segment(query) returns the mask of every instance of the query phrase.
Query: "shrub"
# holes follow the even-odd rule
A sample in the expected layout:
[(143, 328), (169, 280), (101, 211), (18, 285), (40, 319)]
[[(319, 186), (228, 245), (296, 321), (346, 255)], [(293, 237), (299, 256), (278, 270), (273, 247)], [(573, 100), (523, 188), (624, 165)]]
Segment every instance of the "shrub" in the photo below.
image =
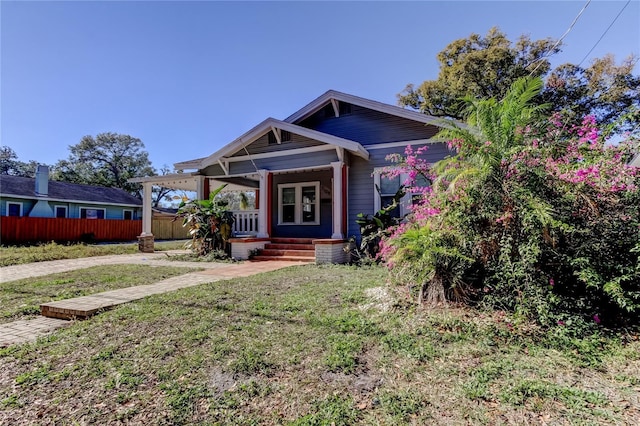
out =
[[(541, 86), (537, 80), (520, 80), (503, 101), (470, 101), (469, 126), (455, 128), (442, 132), (457, 153), (433, 166), (433, 184), (407, 222), (397, 227), (382, 244), (382, 253), (394, 275), (408, 277), (428, 294), (439, 293), (432, 301), (456, 297), (511, 311), (524, 320), (534, 320), (545, 326), (561, 325), (572, 317), (613, 326), (639, 323), (640, 309), (640, 170), (627, 164), (638, 144), (632, 136), (620, 144), (609, 144), (592, 117), (585, 117), (581, 126), (565, 129), (556, 116), (544, 122), (536, 118), (539, 108), (527, 107)], [(417, 159), (408, 156), (392, 158), (401, 168), (410, 169)]]

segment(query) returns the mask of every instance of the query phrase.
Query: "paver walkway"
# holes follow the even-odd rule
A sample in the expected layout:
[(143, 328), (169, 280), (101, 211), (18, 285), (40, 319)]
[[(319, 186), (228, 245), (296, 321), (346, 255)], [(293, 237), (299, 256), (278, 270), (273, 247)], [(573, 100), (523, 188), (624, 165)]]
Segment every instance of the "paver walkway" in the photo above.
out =
[[(173, 277), (154, 284), (131, 287), (80, 297), (42, 304), (43, 313), (48, 312), (49, 316), (67, 318), (86, 318), (102, 310), (155, 294), (163, 293), (211, 282), (238, 277), (243, 277), (301, 264), (301, 262), (282, 261), (226, 263), (166, 261), (167, 254), (163, 253), (120, 255), (42, 262), (0, 268), (0, 282), (4, 282), (101, 265), (134, 264), (162, 265), (205, 268), (204, 270)], [(0, 347), (32, 341), (43, 335), (70, 324), (69, 320), (41, 316), (34, 319), (17, 321), (0, 325)]]

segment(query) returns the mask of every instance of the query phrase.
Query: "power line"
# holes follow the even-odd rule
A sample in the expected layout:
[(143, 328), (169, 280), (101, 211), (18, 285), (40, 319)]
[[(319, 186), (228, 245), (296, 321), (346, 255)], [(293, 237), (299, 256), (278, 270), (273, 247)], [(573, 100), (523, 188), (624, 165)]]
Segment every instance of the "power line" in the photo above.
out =
[(593, 46), (584, 57), (580, 62), (578, 65), (578, 67), (583, 63), (592, 52), (599, 43), (614, 24), (628, 5), (630, 4), (631, 0), (628, 0), (614, 19)]
[(549, 51), (549, 53), (542, 58), (537, 61), (539, 62), (536, 66), (530, 73), (529, 76), (533, 75), (533, 74), (541, 65), (543, 60), (547, 58), (551, 55), (553, 51), (562, 41), (569, 33), (573, 28), (576, 23), (582, 14), (589, 5), (592, 0), (587, 0), (587, 1), (573, 21), (563, 35), (560, 37)]

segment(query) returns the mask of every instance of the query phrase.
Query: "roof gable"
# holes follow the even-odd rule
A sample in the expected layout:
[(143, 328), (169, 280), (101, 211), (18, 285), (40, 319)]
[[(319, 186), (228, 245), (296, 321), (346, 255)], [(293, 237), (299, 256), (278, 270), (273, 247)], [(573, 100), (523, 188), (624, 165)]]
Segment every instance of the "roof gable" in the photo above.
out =
[(204, 168), (210, 165), (224, 161), (224, 159), (240, 151), (250, 144), (271, 131), (277, 130), (282, 130), (305, 137), (330, 145), (347, 150), (363, 158), (368, 159), (369, 153), (359, 143), (300, 126), (284, 121), (279, 120), (272, 118), (268, 118), (244, 134), (211, 155), (200, 161), (199, 167)]
[(298, 123), (330, 104), (332, 105), (336, 116), (339, 116), (339, 107), (338, 102), (344, 102), (392, 115), (408, 119), (422, 123), (434, 125), (440, 127), (445, 127), (446, 123), (443, 119), (431, 116), (421, 113), (396, 106), (340, 92), (333, 90), (329, 90), (285, 119), (284, 121), (290, 123)]

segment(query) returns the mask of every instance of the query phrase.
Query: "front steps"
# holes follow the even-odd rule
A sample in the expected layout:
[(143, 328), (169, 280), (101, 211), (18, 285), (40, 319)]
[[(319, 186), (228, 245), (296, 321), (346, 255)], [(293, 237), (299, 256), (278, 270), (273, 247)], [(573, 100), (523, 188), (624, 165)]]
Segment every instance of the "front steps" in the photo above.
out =
[(271, 238), (271, 242), (266, 244), (264, 249), (259, 250), (257, 255), (252, 256), (250, 260), (261, 261), (277, 260), (290, 261), (308, 262), (312, 263), (315, 262), (315, 247), (310, 238)]

